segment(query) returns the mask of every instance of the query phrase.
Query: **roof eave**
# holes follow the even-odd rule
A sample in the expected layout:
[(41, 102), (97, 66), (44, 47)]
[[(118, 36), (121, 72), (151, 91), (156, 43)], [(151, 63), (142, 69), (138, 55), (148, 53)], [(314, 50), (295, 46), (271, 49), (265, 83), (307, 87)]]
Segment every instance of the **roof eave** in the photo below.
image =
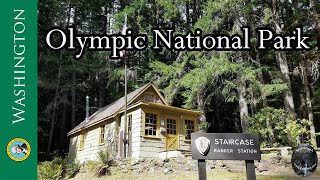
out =
[(76, 133), (86, 129), (102, 122), (115, 117), (117, 115), (114, 115), (107, 117), (95, 122), (95, 123), (90, 124), (87, 126), (81, 127), (81, 128), (76, 130), (72, 132), (72, 130), (66, 134), (68, 135), (66, 136), (70, 136)]
[(167, 109), (171, 109), (171, 110), (183, 112), (194, 115), (203, 115), (203, 112), (191, 110), (181, 108), (170, 106), (160, 104), (156, 103), (148, 102), (142, 102), (142, 104), (150, 106), (159, 107)]
[[(203, 113), (199, 111), (188, 110), (186, 109), (176, 107), (165, 105), (160, 104), (156, 103), (141, 101), (129, 107), (128, 106), (128, 111), (129, 110), (138, 106), (143, 105), (151, 106), (155, 107), (159, 107), (167, 109), (172, 109), (170, 110), (178, 111), (197, 116), (202, 115), (203, 115)], [(102, 119), (94, 123), (89, 125), (90, 126), (85, 126), (73, 132), (71, 130), (68, 134), (67, 132), (67, 136), (70, 136), (76, 133), (86, 129), (100, 123), (109, 119), (113, 118), (119, 114), (124, 112), (125, 110), (122, 108), (113, 115)]]

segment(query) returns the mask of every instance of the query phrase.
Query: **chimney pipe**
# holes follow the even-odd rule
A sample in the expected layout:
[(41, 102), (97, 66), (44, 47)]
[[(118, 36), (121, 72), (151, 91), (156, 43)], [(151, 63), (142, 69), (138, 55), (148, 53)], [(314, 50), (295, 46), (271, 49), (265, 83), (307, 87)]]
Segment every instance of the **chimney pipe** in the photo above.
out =
[(95, 100), (95, 107), (98, 107), (98, 100), (95, 96), (94, 102)]
[(85, 121), (88, 122), (89, 112), (89, 96), (86, 96), (86, 117)]

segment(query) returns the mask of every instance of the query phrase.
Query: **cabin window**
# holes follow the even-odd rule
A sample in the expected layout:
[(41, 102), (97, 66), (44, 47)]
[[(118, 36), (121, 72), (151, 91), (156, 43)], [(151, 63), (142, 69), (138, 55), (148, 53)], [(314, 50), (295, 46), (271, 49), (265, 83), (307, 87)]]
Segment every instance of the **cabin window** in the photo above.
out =
[(99, 144), (104, 144), (105, 140), (105, 125), (101, 125), (103, 126), (100, 126), (99, 131)]
[(172, 134), (176, 135), (177, 133), (176, 120), (174, 119), (167, 119), (167, 134)]
[(152, 93), (145, 93), (144, 96), (144, 100), (148, 102), (153, 102), (154, 104), (155, 100), (155, 95)]
[(146, 113), (145, 116), (145, 136), (157, 136), (157, 114), (150, 113)]
[(85, 134), (81, 134), (79, 137), (79, 150), (83, 150), (84, 148)]
[(191, 140), (191, 133), (195, 132), (195, 124), (194, 120), (185, 120), (185, 140)]
[(128, 121), (127, 132), (131, 132), (132, 130), (132, 115), (128, 115)]

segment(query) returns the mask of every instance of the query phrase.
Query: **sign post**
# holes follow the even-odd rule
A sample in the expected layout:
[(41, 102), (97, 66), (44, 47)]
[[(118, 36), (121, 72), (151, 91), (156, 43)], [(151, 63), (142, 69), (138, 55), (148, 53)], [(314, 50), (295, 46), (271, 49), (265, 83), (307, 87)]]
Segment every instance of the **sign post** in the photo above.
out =
[(247, 180), (256, 180), (256, 176), (255, 171), (254, 161), (252, 160), (246, 160), (245, 162), (246, 166), (246, 170)]
[(191, 134), (191, 142), (192, 158), (198, 160), (199, 180), (206, 180), (206, 165), (205, 160), (245, 160), (246, 164), (247, 180), (256, 180), (254, 160), (261, 160), (260, 144), (259, 140), (258, 135), (254, 134), (227, 133), (202, 133), (198, 132)]
[(198, 168), (199, 176), (199, 180), (205, 180), (207, 179), (206, 172), (206, 164), (205, 160), (199, 159), (198, 162)]

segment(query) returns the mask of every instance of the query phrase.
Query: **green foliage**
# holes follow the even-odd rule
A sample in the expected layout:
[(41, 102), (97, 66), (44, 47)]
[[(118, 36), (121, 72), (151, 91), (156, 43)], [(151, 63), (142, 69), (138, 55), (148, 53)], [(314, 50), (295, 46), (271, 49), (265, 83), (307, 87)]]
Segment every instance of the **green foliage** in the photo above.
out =
[(109, 154), (108, 150), (100, 150), (97, 155), (99, 162), (104, 165), (108, 165), (110, 160), (110, 152)]
[(262, 20), (263, 24), (269, 24), (272, 18), (272, 13), (270, 9), (268, 8), (266, 8), (266, 10), (265, 8), (263, 12), (263, 16)]
[(109, 168), (111, 164), (109, 163), (111, 163), (110, 156), (110, 152), (109, 154), (108, 150), (104, 150), (99, 151), (97, 155), (98, 161), (97, 167), (96, 167), (95, 171), (97, 176), (100, 177), (106, 175), (110, 175), (110, 171)]
[(286, 128), (283, 128), (284, 134), (281, 134), (283, 135), (278, 137), (284, 139), (285, 139), (285, 136), (288, 140), (288, 141), (292, 147), (294, 147), (298, 145), (296, 138), (299, 137), (303, 139), (301, 140), (310, 143), (311, 143), (310, 139), (304, 138), (304, 136), (308, 135), (310, 132), (308, 128), (311, 124), (311, 123), (309, 120), (305, 119), (298, 119), (296, 120), (288, 120), (290, 121), (286, 124), (284, 124), (282, 125)]
[(97, 154), (97, 161), (90, 160), (85, 163), (84, 168), (86, 172), (94, 172), (95, 175), (99, 177), (106, 175), (110, 175), (110, 171), (109, 168), (111, 164), (111, 161), (109, 152), (106, 150), (100, 150)]
[[(39, 163), (38, 168), (38, 179), (45, 180), (51, 180), (60, 179), (66, 170), (67, 174), (71, 169), (69, 169), (69, 168), (71, 164), (67, 164), (67, 163), (66, 159), (63, 159), (59, 157), (55, 157), (50, 163), (50, 161), (46, 161)], [(75, 165), (72, 165), (74, 169), (75, 167), (76, 169)], [(78, 163), (77, 165), (79, 165)]]
[(62, 174), (63, 170), (62, 164), (56, 164), (52, 162), (48, 161), (44, 161), (46, 162), (41, 162), (38, 166), (38, 179), (41, 180), (56, 180), (60, 179)]
[(198, 126), (199, 130), (205, 132), (207, 132), (207, 130), (210, 125), (211, 124), (205, 121), (203, 121), (199, 123)]
[(58, 165), (62, 165), (62, 168), (65, 169), (65, 168), (67, 164), (67, 163), (66, 159), (63, 159), (59, 157), (57, 157), (53, 159), (52, 162), (54, 164)]
[[(282, 109), (266, 109), (268, 105), (277, 108), (284, 108), (283, 92), (289, 90), (280, 67), (277, 61), (278, 55), (274, 50), (256, 51), (257, 35), (256, 28), (267, 27), (276, 31), (275, 27), (279, 26), (283, 34), (288, 34), (296, 25), (304, 28), (305, 33), (312, 34), (320, 32), (316, 25), (319, 3), (315, 4), (314, 8), (310, 6), (309, 1), (302, 1), (298, 3), (294, 1), (262, 1), (258, 0), (241, 2), (237, 0), (216, 0), (198, 1), (182, 0), (170, 1), (162, 0), (150, 1), (142, 0), (120, 1), (46, 1), (41, 0), (39, 4), (39, 59), (38, 63), (39, 75), (39, 152), (57, 149), (61, 156), (67, 148), (63, 135), (72, 128), (63, 117), (63, 112), (76, 112), (71, 117), (71, 121), (75, 126), (81, 122), (85, 116), (84, 106), (86, 95), (92, 97), (90, 104), (97, 103), (92, 100), (97, 98), (99, 106), (104, 106), (123, 96), (124, 92), (124, 67), (123, 61), (112, 61), (107, 58), (110, 52), (92, 51), (87, 51), (81, 60), (74, 61), (73, 52), (63, 51), (52, 51), (46, 48), (44, 36), (53, 25), (64, 27), (69, 25), (74, 26), (77, 31), (82, 34), (94, 33), (99, 34), (117, 33), (121, 31), (126, 14), (128, 18), (128, 25), (133, 31), (133, 36), (138, 33), (147, 35), (149, 45), (154, 44), (151, 28), (174, 28), (176, 33), (184, 33), (200, 28), (203, 35), (212, 34), (216, 35), (223, 34), (231, 36), (236, 33), (241, 34), (239, 27), (248, 25), (251, 29), (250, 34), (251, 50), (245, 51), (172, 51), (164, 48), (160, 51), (152, 51), (149, 46), (146, 50), (140, 51), (131, 50), (128, 54), (128, 93), (149, 81), (153, 81), (164, 95), (170, 105), (192, 109), (204, 110), (209, 121), (213, 126), (216, 117), (210, 116), (219, 110), (222, 121), (221, 130), (230, 131), (229, 125), (238, 123), (234, 120), (239, 118), (239, 79), (245, 80), (243, 97), (248, 105), (248, 113), (253, 116), (251, 121), (253, 131), (259, 133), (263, 139), (264, 146), (286, 145), (295, 143), (294, 137), (305, 132), (304, 126), (307, 116), (302, 116), (296, 121), (289, 121)], [(308, 60), (311, 68), (306, 67), (310, 86), (314, 90), (312, 100), (313, 111), (317, 120), (320, 113), (320, 99), (319, 82), (315, 82), (319, 75), (319, 51), (315, 50), (303, 52), (288, 51), (282, 54), (287, 61), (284, 67), (288, 65), (295, 109), (305, 115), (303, 88), (300, 74), (292, 72), (302, 60)], [(52, 147), (47, 148), (49, 136), (53, 139)], [(316, 131), (319, 131), (319, 124), (315, 122)], [(312, 45), (316, 47), (316, 40), (312, 39)], [(67, 98), (61, 98), (66, 91)], [(229, 124), (224, 120), (229, 119)], [(65, 111), (63, 104), (67, 107)], [(265, 121), (270, 122), (268, 126)], [(49, 126), (55, 124), (54, 128)]]
[(94, 172), (98, 166), (99, 164), (99, 162), (97, 161), (89, 160), (85, 162), (84, 167), (85, 171), (88, 172)]
[(276, 109), (271, 107), (267, 107), (262, 109), (252, 117), (250, 118), (249, 123), (250, 125), (249, 130), (251, 133), (255, 133), (259, 134), (261, 145), (263, 147), (291, 146), (297, 146), (297, 140), (296, 142), (297, 137), (301, 136), (309, 132), (307, 127), (311, 124), (307, 119), (297, 120), (291, 120), (283, 109)]
[(66, 166), (66, 171), (68, 178), (72, 178), (80, 171), (81, 165), (79, 162), (70, 162), (72, 163), (68, 163)]

